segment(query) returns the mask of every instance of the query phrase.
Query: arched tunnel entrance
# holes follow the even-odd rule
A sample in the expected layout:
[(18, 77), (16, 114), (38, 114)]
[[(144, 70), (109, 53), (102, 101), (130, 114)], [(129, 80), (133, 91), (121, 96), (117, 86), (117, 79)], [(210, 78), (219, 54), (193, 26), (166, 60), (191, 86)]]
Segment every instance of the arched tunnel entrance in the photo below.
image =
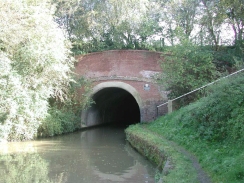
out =
[(93, 95), (93, 97), (94, 103), (87, 112), (87, 122), (85, 123), (89, 123), (95, 125), (103, 124), (108, 123), (112, 123), (116, 125), (117, 126), (125, 126), (136, 123), (140, 122), (140, 109), (138, 104), (134, 97), (127, 91), (121, 88), (115, 87), (108, 87), (100, 90)]

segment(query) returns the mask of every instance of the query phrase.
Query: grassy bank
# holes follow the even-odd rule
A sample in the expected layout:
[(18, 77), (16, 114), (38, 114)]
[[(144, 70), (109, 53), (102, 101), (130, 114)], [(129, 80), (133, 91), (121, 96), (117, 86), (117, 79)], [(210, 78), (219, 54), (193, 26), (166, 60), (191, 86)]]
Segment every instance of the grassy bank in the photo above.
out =
[[(244, 165), (243, 161), (244, 157), (244, 79), (243, 74), (242, 76), (225, 80), (219, 84), (209, 89), (208, 95), (200, 100), (169, 115), (164, 116), (149, 124), (140, 124), (133, 126), (131, 126), (126, 130), (129, 135), (127, 137), (130, 142), (130, 136), (136, 135), (141, 138), (146, 139), (156, 147), (163, 149), (168, 157), (175, 157), (174, 164), (174, 169), (172, 169), (167, 177), (165, 182), (185, 182), (185, 177), (178, 176), (177, 181), (175, 181), (178, 171), (175, 170), (182, 165), (176, 156), (171, 151), (167, 151), (170, 144), (162, 144), (169, 140), (174, 142), (183, 147), (195, 155), (198, 159), (203, 169), (210, 175), (212, 182), (221, 183), (237, 183), (244, 182)], [(157, 137), (153, 138), (147, 138), (152, 135)], [(182, 171), (182, 175), (187, 174)], [(195, 181), (187, 181), (191, 183)], [(146, 132), (145, 130), (150, 130)]]
[(158, 136), (157, 134), (151, 133), (146, 129), (146, 125), (133, 125), (126, 129), (126, 135), (127, 139), (134, 148), (140, 153), (156, 164), (158, 168), (158, 171), (155, 177), (156, 181), (154, 182), (179, 182), (179, 181), (187, 183), (193, 182), (197, 182), (197, 173), (195, 169), (194, 169), (190, 160), (187, 156), (178, 151), (176, 147), (169, 141)]

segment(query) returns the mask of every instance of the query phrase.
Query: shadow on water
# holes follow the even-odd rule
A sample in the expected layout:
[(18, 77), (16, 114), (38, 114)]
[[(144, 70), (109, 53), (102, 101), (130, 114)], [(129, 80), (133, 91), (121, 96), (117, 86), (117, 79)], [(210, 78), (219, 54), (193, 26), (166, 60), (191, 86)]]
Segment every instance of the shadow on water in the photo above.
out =
[(70, 134), (36, 141), (1, 144), (0, 151), (0, 163), (0, 182), (19, 182), (17, 183), (26, 182), (24, 183), (33, 182), (77, 182), (92, 183), (99, 182), (103, 183), (114, 182), (154, 182), (155, 167), (136, 152), (130, 145), (126, 143), (125, 138), (124, 129), (116, 126), (105, 126), (107, 127), (92, 128), (85, 131)]

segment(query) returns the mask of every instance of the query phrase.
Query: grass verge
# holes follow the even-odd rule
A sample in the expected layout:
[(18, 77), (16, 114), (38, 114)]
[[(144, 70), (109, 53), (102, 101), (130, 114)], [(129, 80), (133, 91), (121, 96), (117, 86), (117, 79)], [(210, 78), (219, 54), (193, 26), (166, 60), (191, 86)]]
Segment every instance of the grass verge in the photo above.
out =
[[(168, 115), (162, 117), (153, 122), (146, 124), (140, 124), (126, 128), (127, 139), (142, 153), (150, 159), (158, 163), (153, 157), (154, 151), (148, 151), (150, 144), (159, 149), (168, 157), (172, 157), (173, 161), (174, 167), (165, 178), (165, 182), (195, 182), (193, 178), (188, 180), (188, 171), (190, 171), (190, 165), (180, 157), (183, 155), (178, 154), (170, 141), (172, 141), (190, 152), (196, 156), (201, 166), (210, 177), (212, 182), (217, 183), (244, 183), (244, 96), (244, 73), (240, 75), (223, 80), (217, 84), (209, 88), (205, 96), (198, 101)], [(144, 140), (148, 143), (141, 142), (140, 139)], [(140, 151), (140, 148), (145, 149)], [(138, 139), (134, 138), (135, 135)]]
[(182, 146), (186, 149), (194, 154), (198, 159), (203, 169), (211, 176), (212, 182), (221, 183), (240, 183), (244, 182), (244, 165), (243, 161), (244, 157), (244, 144), (238, 143), (232, 140), (227, 139), (222, 141), (211, 141), (204, 139), (195, 137), (196, 132), (193, 127), (185, 127), (184, 124), (178, 122), (176, 119), (181, 114), (187, 112), (183, 109), (161, 118), (151, 123), (146, 125), (146, 128), (165, 137), (169, 140), (171, 140)]
[(145, 125), (137, 125), (133, 125), (126, 129), (126, 138), (135, 149), (140, 153), (146, 157), (151, 161), (157, 164), (159, 169), (160, 173), (155, 176), (156, 182), (167, 182), (171, 183), (179, 182), (179, 179), (183, 183), (194, 183), (198, 182), (197, 177), (197, 171), (193, 168), (192, 163), (188, 157), (177, 150), (171, 142), (165, 139), (164, 140), (156, 134), (151, 133), (145, 128)]

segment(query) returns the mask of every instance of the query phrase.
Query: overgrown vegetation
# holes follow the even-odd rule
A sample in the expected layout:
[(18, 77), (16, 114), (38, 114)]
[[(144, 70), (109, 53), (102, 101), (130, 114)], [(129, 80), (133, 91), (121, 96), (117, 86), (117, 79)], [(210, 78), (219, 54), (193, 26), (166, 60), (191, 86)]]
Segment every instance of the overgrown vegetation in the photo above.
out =
[[(66, 99), (65, 100), (61, 100), (58, 98), (50, 98), (49, 101), (50, 108), (49, 108), (47, 117), (43, 120), (39, 128), (38, 129), (38, 136), (41, 137), (45, 137), (50, 136), (59, 135), (64, 133), (73, 132), (79, 129), (80, 129), (81, 119), (80, 114), (81, 116), (81, 110), (82, 110), (88, 107), (92, 101), (90, 99), (88, 95), (90, 91), (91, 87), (90, 86), (90, 82), (83, 78), (77, 79), (76, 77), (75, 82), (71, 82), (69, 87), (65, 94), (66, 95)], [(82, 92), (81, 90), (82, 87)], [(81, 92), (76, 92), (79, 91)]]
[(183, 146), (195, 154), (199, 159), (202, 166), (211, 176), (213, 182), (244, 182), (244, 166), (243, 162), (244, 154), (244, 127), (244, 100), (243, 96), (244, 90), (244, 78), (242, 73), (239, 77), (233, 77), (224, 80), (212, 87), (208, 91), (208, 95), (198, 101), (168, 115), (164, 116), (145, 126), (154, 132), (159, 134)]
[(203, 98), (197, 102), (191, 105), (186, 109), (190, 112), (185, 113), (187, 114), (182, 114), (179, 119), (182, 124), (186, 123), (186, 126), (190, 126), (196, 130), (196, 137), (202, 138), (211, 141), (216, 141), (229, 140), (235, 142), (236, 144), (240, 144), (244, 142), (244, 130), (243, 125), (244, 113), (244, 99), (243, 95), (244, 91), (244, 79), (242, 73), (240, 77), (232, 77), (223, 81), (215, 86), (210, 87), (208, 97)]
[[(54, 98), (61, 101), (67, 99), (69, 87), (72, 82), (74, 83), (72, 69), (73, 69), (75, 60), (70, 55), (71, 43), (66, 39), (64, 30), (60, 29), (58, 24), (54, 22), (53, 16), (54, 10), (53, 6), (45, 1), (39, 1), (25, 0), (21, 1), (15, 0), (4, 0), (0, 2), (0, 93), (0, 140), (25, 140), (32, 139), (36, 136), (38, 128), (47, 115), (49, 111), (52, 115), (54, 109), (49, 109), (49, 98)], [(60, 111), (64, 112), (65, 108)]]
[[(210, 49), (203, 47), (198, 46), (194, 44), (188, 40), (184, 40), (182, 43), (172, 47), (169, 47), (166, 52), (163, 53), (163, 61), (161, 62), (161, 66), (163, 71), (160, 78), (160, 83), (164, 85), (167, 91), (170, 91), (169, 96), (168, 94), (169, 99), (173, 99), (191, 91), (208, 83), (214, 80), (219, 75), (213, 62), (213, 55)], [(191, 102), (201, 97), (198, 92), (193, 94), (185, 97), (178, 100), (178, 105), (182, 106)]]

